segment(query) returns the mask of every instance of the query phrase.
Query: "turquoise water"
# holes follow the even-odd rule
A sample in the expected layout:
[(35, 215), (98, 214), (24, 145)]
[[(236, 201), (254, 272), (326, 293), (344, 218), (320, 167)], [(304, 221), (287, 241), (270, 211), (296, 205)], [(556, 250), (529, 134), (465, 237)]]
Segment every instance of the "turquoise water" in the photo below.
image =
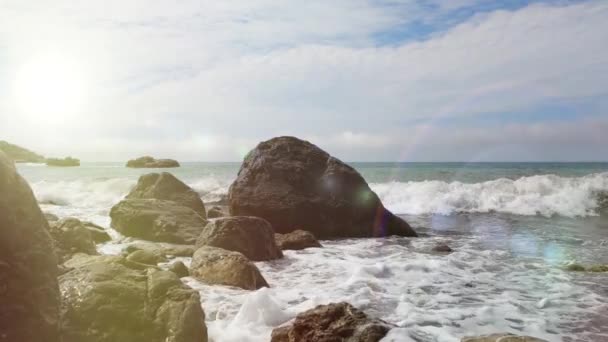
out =
[[(608, 274), (577, 273), (565, 270), (569, 263), (608, 264), (608, 208), (600, 207), (599, 196), (608, 192), (608, 163), (352, 163), (378, 194), (387, 208), (406, 219), (423, 237), (415, 239), (396, 238), (323, 241), (325, 248), (286, 253), (281, 261), (257, 263), (272, 288), (253, 292), (206, 285), (188, 277), (183, 280), (200, 291), (211, 337), (216, 341), (267, 341), (272, 328), (293, 317), (296, 313), (321, 303), (345, 300), (398, 326), (385, 341), (457, 342), (462, 336), (504, 331), (529, 334), (553, 341), (608, 341)], [(128, 193), (141, 174), (156, 171), (170, 171), (198, 192), (206, 203), (223, 199), (239, 169), (240, 163), (184, 163), (181, 168), (161, 170), (127, 169), (120, 163), (85, 163), (79, 168), (55, 168), (30, 164), (18, 165), (19, 171), (30, 183), (43, 209), (62, 217), (72, 216), (93, 221), (109, 229), (115, 240), (98, 248), (103, 253), (117, 253), (133, 240), (121, 236), (110, 228), (109, 209)], [(436, 255), (429, 251), (438, 242), (449, 244), (456, 251), (449, 255)]]

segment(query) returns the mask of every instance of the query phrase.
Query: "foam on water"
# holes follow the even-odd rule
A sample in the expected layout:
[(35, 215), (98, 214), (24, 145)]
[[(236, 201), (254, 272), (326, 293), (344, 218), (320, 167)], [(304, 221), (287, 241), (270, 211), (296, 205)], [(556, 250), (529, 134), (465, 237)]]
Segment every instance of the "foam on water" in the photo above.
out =
[(268, 341), (273, 328), (293, 318), (297, 313), (325, 303), (346, 301), (397, 326), (384, 340), (389, 341), (401, 341), (456, 342), (463, 336), (505, 331), (536, 336), (552, 341), (561, 341), (566, 337), (582, 338), (571, 334), (567, 325), (589, 313), (601, 313), (607, 305), (606, 299), (572, 282), (571, 276), (559, 266), (546, 263), (536, 258), (514, 259), (510, 252), (495, 250), (482, 250), (479, 239), (471, 237), (452, 238), (448, 242), (458, 251), (448, 255), (436, 255), (428, 252), (434, 244), (447, 238), (409, 239), (402, 238), (325, 241), (324, 247), (297, 251), (287, 251), (284, 260), (256, 263), (272, 287), (252, 292), (225, 287), (208, 286), (187, 277), (187, 283), (200, 291), (212, 341)]
[(599, 193), (608, 192), (608, 173), (600, 173), (579, 177), (562, 177), (554, 175), (540, 175), (520, 178), (515, 180), (505, 178), (478, 183), (471, 183), (436, 181), (376, 183), (371, 185), (388, 208), (396, 213), (417, 215), (429, 213), (446, 214), (465, 212), (476, 213), (499, 212), (521, 215), (560, 215), (569, 217), (597, 215), (596, 210), (598, 206), (597, 197)]

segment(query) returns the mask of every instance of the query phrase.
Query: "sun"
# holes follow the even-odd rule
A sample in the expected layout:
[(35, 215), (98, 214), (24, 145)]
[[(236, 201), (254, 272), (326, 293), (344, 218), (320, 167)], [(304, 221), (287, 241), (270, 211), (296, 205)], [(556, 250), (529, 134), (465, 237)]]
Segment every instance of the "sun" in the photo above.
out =
[(36, 57), (27, 62), (18, 70), (15, 89), (17, 104), (23, 113), (39, 121), (47, 122), (70, 118), (82, 110), (85, 98), (85, 92), (82, 74), (82, 68), (73, 60), (57, 54), (49, 54)]

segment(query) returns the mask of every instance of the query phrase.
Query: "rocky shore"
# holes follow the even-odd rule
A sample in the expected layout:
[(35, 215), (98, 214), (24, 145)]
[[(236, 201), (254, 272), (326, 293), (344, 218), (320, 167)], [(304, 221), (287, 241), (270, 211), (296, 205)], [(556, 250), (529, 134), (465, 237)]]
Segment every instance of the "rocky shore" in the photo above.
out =
[[(285, 259), (283, 251), (324, 247), (317, 239), (383, 237), (394, 235), (412, 237), (418, 236), (409, 224), (386, 209), (376, 195), (357, 171), (308, 142), (291, 137), (279, 137), (261, 143), (247, 155), (229, 192), (227, 206), (214, 206), (208, 209), (195, 191), (170, 173), (152, 173), (141, 176), (136, 186), (110, 210), (111, 227), (126, 237), (145, 241), (129, 244), (120, 255), (100, 255), (96, 246), (111, 239), (104, 227), (72, 218), (58, 218), (42, 213), (28, 185), (17, 173), (13, 164), (0, 152), (0, 274), (5, 285), (0, 300), (0, 340), (30, 342), (43, 340), (53, 342), (128, 342), (205, 342), (208, 338), (200, 294), (179, 279), (190, 276), (207, 285), (233, 287), (252, 291), (271, 286), (255, 263)], [(381, 340), (394, 326), (345, 302), (318, 306), (297, 315), (293, 320), (284, 322), (272, 332), (271, 340), (277, 342), (316, 341), (340, 341), (369, 342)], [(465, 341), (541, 341), (530, 337), (519, 339), (503, 334), (462, 339)], [(177, 257), (192, 257), (189, 266), (184, 265)], [(441, 246), (436, 252), (450, 253), (449, 246)]]

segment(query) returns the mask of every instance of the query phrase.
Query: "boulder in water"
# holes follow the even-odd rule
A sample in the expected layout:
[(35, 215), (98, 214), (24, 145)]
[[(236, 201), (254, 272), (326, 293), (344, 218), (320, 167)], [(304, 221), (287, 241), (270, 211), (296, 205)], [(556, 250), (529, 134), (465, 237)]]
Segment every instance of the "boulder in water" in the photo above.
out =
[(496, 334), (486, 335), (474, 337), (465, 337), (461, 339), (461, 342), (548, 342), (545, 340), (529, 336), (520, 336), (508, 333), (498, 333)]
[(275, 259), (283, 257), (283, 254), (276, 244), (273, 230), (269, 223), (265, 220), (257, 217), (249, 217), (238, 216), (219, 218), (209, 222), (199, 237), (196, 243), (196, 247), (207, 246), (217, 247), (232, 251), (236, 251), (241, 253), (251, 260), (256, 261), (263, 261)]
[(125, 258), (129, 261), (149, 265), (157, 265), (158, 263), (166, 261), (166, 258), (163, 256), (148, 250), (137, 250), (130, 254)]
[(316, 247), (318, 248), (322, 246), (312, 233), (302, 230), (296, 230), (289, 233), (283, 234), (275, 233), (275, 239), (278, 246), (282, 250), (300, 250), (308, 248), (312, 248)]
[(453, 252), (452, 248), (447, 245), (448, 244), (442, 243), (437, 243), (432, 249), (433, 252), (444, 253), (449, 253)]
[(43, 212), (44, 217), (46, 218), (49, 223), (52, 222), (58, 221), (59, 219), (59, 217), (58, 216), (51, 213)]
[(362, 311), (345, 302), (321, 305), (297, 315), (294, 321), (290, 325), (274, 329), (271, 338), (271, 342), (303, 342), (307, 341), (314, 342), (335, 342), (339, 341), (360, 342), (376, 342), (381, 340), (388, 332), (393, 327), (386, 322), (376, 319), (371, 319)]
[(226, 216), (226, 215), (222, 207), (218, 206), (212, 206), (207, 213), (207, 218), (215, 218), (222, 217)]
[(40, 209), (36, 200), (28, 184), (17, 172), (13, 163), (0, 150), (0, 339), (4, 341), (34, 342), (42, 340), (52, 342), (59, 342), (59, 318), (60, 296), (57, 281), (58, 268), (47, 221)]
[(151, 241), (165, 242), (181, 244), (194, 244), (207, 222), (206, 220), (193, 210), (189, 208), (172, 201), (153, 199), (126, 199), (115, 205), (111, 210), (110, 214), (112, 227), (124, 235)]
[(415, 231), (403, 220), (385, 209), (377, 195), (372, 191), (362, 176), (354, 169), (309, 142), (292, 137), (278, 137), (261, 143), (246, 156), (236, 179), (229, 188), (230, 215), (255, 216), (267, 219), (277, 233), (286, 233), (299, 229), (309, 230), (318, 238), (387, 236), (389, 235), (416, 236)]
[(156, 199), (173, 201), (183, 206), (190, 208), (199, 214), (202, 218), (206, 218), (206, 213), (204, 204), (199, 195), (194, 190), (170, 173), (166, 172), (160, 173), (153, 173), (142, 175), (139, 179), (137, 184), (126, 197), (128, 199)]
[(126, 167), (135, 168), (167, 168), (180, 167), (180, 163), (175, 160), (169, 159), (156, 159), (152, 157), (148, 156), (144, 156), (136, 159), (130, 160), (127, 162)]
[(198, 293), (182, 283), (174, 273), (150, 268), (132, 268), (124, 258), (116, 256), (101, 256), (93, 257), (80, 255), (65, 263), (72, 270), (60, 276), (60, 285), (63, 298), (61, 314), (62, 318), (63, 342), (103, 342), (118, 341), (141, 342), (206, 342), (207, 338), (204, 313), (201, 307)]
[(176, 261), (169, 266), (168, 270), (176, 274), (180, 278), (189, 276), (189, 271), (187, 267), (184, 263), (180, 261)]
[(82, 222), (77, 219), (71, 218), (66, 218), (50, 224), (49, 231), (54, 242), (55, 250), (58, 257), (63, 261), (70, 258), (77, 253), (82, 253), (90, 255), (94, 255), (98, 254), (97, 251), (95, 241), (90, 230), (86, 228)]
[(268, 287), (268, 284), (261, 274), (258, 268), (248, 259), (242, 254), (238, 252), (230, 251), (220, 248), (208, 246), (203, 246), (194, 253), (190, 268), (190, 275), (205, 283), (212, 285), (222, 285), (238, 287), (247, 290), (255, 290), (264, 287)]
[(193, 245), (182, 245), (178, 244), (158, 243), (139, 241), (130, 245), (125, 248), (125, 252), (128, 254), (138, 250), (145, 250), (164, 257), (166, 258), (181, 257), (190, 257), (193, 255), (195, 248)]

